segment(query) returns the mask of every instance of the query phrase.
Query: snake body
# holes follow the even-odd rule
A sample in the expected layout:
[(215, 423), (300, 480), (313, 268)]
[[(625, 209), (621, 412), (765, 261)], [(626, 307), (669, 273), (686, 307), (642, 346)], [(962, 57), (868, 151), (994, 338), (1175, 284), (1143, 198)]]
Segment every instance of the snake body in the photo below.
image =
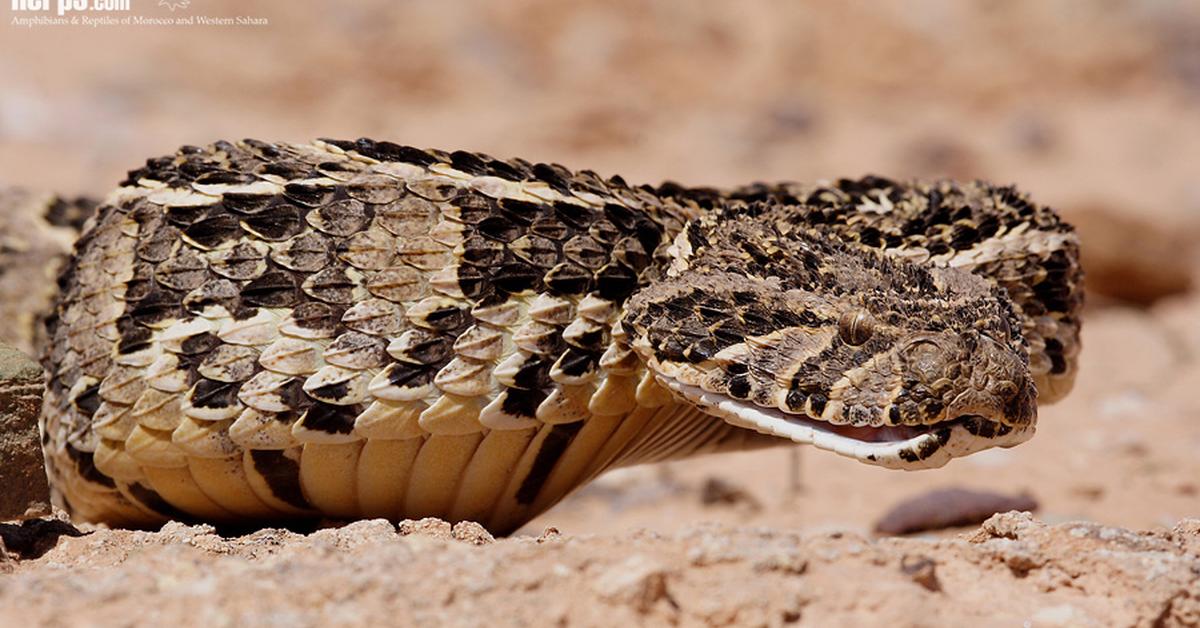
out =
[(724, 191), (677, 186), (631, 186), (618, 177), (460, 151), (424, 150), (366, 139), (291, 144), (242, 141), (183, 148), (131, 172), (89, 220), (58, 280), (58, 299), (46, 322), (44, 440), (55, 498), (75, 517), (118, 525), (147, 525), (170, 518), (234, 522), (356, 517), (471, 519), (501, 533), (511, 531), (607, 468), (794, 441), (894, 468), (927, 468), (989, 446), (1011, 446), (1032, 436), (1037, 404), (1066, 394), (1075, 371), (1082, 290), (1076, 239), (1068, 224), (1015, 190), (978, 183), (898, 183), (874, 177), (822, 185), (758, 185)]

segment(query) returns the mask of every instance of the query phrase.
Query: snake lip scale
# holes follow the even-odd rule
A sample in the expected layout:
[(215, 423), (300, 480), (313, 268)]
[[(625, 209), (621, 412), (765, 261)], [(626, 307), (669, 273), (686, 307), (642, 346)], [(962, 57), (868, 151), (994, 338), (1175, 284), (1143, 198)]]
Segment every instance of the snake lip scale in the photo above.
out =
[[(939, 468), (955, 458), (993, 447), (1012, 447), (1031, 439), (1035, 432), (1034, 424), (1015, 428), (974, 415), (965, 415), (930, 426), (858, 427), (832, 424), (802, 416), (785, 414), (777, 409), (749, 405), (665, 378), (659, 378), (664, 385), (708, 413), (757, 432), (786, 438), (796, 443), (805, 444), (884, 467), (909, 470)], [(984, 430), (1001, 433), (999, 438), (978, 438), (978, 433)]]
[(924, 470), (989, 447), (1011, 447), (1033, 436), (1038, 404), (1056, 401), (1070, 391), (1077, 365), (1083, 278), (1074, 229), (1014, 188), (981, 182), (898, 182), (874, 176), (813, 184), (755, 184), (727, 190), (634, 184), (556, 165), (359, 139), (292, 144), (246, 140), (189, 147), (146, 161), (92, 210), (57, 280), (57, 293), (38, 338), (48, 379), (41, 422), (47, 469), (57, 503), (79, 519), (142, 527), (173, 518), (244, 524), (316, 517), (475, 520), (497, 533), (511, 532), (608, 468), (800, 442), (886, 468)]

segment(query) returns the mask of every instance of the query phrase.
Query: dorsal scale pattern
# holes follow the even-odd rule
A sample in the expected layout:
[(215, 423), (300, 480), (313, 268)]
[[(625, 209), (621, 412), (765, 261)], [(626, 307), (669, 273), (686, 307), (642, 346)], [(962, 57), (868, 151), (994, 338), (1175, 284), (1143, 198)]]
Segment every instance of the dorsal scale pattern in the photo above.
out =
[[(78, 244), (79, 255), (62, 275), (58, 315), (50, 321), (52, 386), (47, 434), (56, 441), (51, 464), (71, 510), (87, 518), (131, 523), (185, 515), (218, 520), (282, 518), (299, 515), (480, 518), (496, 529), (507, 530), (558, 499), (592, 471), (579, 465), (548, 494), (545, 485), (569, 446), (584, 435), (601, 445), (604, 417), (625, 417), (634, 407), (644, 370), (612, 334), (622, 303), (662, 265), (663, 249), (695, 209), (590, 173), (470, 153), (425, 151), (387, 143), (320, 141), (306, 147), (249, 141), (182, 148), (176, 155), (147, 161), (105, 204)], [(583, 423), (594, 419), (596, 434), (584, 434)]]
[[(557, 166), (459, 151), (424, 150), (366, 139), (294, 145), (247, 140), (192, 147), (146, 162), (96, 209), (58, 281), (59, 301), (45, 324), (49, 340), (43, 362), (49, 375), (43, 423), (49, 470), (61, 504), (79, 518), (124, 525), (150, 524), (169, 518), (262, 522), (302, 517), (437, 517), (478, 520), (497, 533), (511, 531), (602, 471), (613, 466), (771, 444), (780, 441), (706, 414), (705, 404), (680, 402), (647, 367), (621, 322), (628, 301), (686, 259), (687, 227), (719, 204), (732, 213), (764, 196), (784, 197), (791, 188), (749, 189), (728, 195), (669, 186), (652, 188)], [(931, 442), (896, 459), (896, 464), (917, 464), (939, 446)], [(851, 214), (868, 212), (834, 188), (830, 193)], [(799, 316), (787, 325), (836, 326), (837, 322)], [(1059, 365), (1048, 339), (1036, 355)], [(1021, 320), (1024, 327), (1053, 333), (1049, 323)], [(1056, 315), (1052, 321), (1077, 332), (1077, 322)], [(682, 338), (664, 338), (663, 352), (675, 351)], [(743, 320), (760, 304), (736, 304)], [(1035, 300), (1064, 296), (1034, 289)]]

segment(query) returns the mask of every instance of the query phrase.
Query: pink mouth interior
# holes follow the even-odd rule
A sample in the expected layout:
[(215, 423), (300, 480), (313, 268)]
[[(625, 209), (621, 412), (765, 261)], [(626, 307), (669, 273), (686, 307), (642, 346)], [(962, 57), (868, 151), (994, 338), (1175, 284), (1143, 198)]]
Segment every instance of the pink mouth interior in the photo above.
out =
[(844, 437), (864, 442), (889, 442), (906, 441), (928, 432), (933, 426), (892, 426), (870, 427), (843, 425), (836, 425), (818, 422), (823, 428)]

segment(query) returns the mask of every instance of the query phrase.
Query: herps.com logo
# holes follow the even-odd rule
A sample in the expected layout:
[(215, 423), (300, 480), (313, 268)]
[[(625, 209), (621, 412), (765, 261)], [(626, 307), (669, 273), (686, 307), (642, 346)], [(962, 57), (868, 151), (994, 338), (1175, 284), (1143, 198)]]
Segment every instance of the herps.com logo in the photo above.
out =
[(193, 0), (139, 0), (139, 9), (152, 8), (156, 10), (147, 15), (131, 12), (131, 0), (10, 0), (13, 14), (9, 22), (12, 26), (35, 28), (50, 26), (119, 27), (238, 27), (250, 26), (261, 27), (270, 25), (269, 18), (259, 15), (225, 15), (195, 14), (191, 12)]
[[(53, 3), (58, 16), (64, 16), (70, 13), (91, 12), (130, 11), (131, 5), (131, 0), (11, 0), (11, 10), (15, 12), (49, 12)], [(177, 2), (183, 2), (186, 6), (187, 0), (173, 0)]]

